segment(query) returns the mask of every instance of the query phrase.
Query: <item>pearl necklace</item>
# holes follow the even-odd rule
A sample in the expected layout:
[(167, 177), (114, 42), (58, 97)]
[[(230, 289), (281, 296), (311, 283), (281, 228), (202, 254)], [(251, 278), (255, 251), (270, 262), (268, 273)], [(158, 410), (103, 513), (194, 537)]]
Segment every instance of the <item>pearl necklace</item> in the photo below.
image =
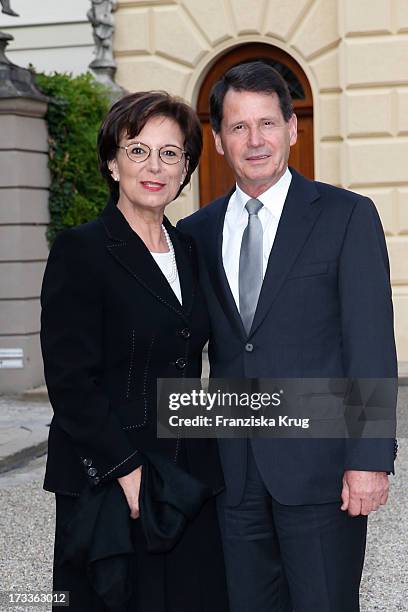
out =
[(178, 276), (178, 272), (176, 263), (174, 247), (173, 246), (168, 233), (166, 229), (162, 223), (163, 233), (171, 255), (171, 269), (169, 274), (164, 273), (166, 278), (170, 285), (174, 283)]

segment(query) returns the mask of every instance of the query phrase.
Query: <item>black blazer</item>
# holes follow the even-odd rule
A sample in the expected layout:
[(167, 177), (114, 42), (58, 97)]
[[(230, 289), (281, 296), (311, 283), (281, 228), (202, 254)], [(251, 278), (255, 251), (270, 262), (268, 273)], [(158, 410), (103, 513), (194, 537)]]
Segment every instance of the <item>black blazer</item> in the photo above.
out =
[[(251, 331), (247, 337), (222, 264), (222, 235), (224, 218), (231, 193), (217, 200), (179, 223), (180, 229), (194, 238), (199, 254), (200, 278), (208, 303), (211, 322), (209, 351), (211, 376), (221, 378), (257, 377), (266, 378), (395, 378), (397, 370), (388, 259), (383, 231), (376, 209), (370, 200), (357, 194), (325, 184), (308, 180), (291, 168), (292, 178), (268, 264)], [(344, 469), (392, 471), (394, 463), (394, 440), (340, 439), (291, 440), (287, 439), (255, 439), (252, 445), (259, 469), (270, 492), (282, 504), (324, 503), (339, 500)], [(246, 440), (222, 440), (219, 445), (227, 488), (225, 502), (232, 505), (239, 503), (245, 480)]]
[(143, 462), (138, 451), (155, 450), (176, 461), (182, 456), (192, 474), (216, 490), (222, 486), (222, 477), (215, 440), (194, 440), (156, 439), (156, 378), (201, 377), (201, 351), (208, 337), (208, 315), (198, 281), (195, 250), (191, 240), (163, 220), (174, 246), (183, 300), (182, 306), (143, 242), (130, 227), (114, 203), (110, 202), (98, 220), (61, 232), (50, 251), (42, 288), (41, 339), (46, 381), (54, 414), (50, 429), (47, 466), (44, 486), (47, 490), (67, 494), (79, 494), (88, 481), (95, 486), (128, 473)]

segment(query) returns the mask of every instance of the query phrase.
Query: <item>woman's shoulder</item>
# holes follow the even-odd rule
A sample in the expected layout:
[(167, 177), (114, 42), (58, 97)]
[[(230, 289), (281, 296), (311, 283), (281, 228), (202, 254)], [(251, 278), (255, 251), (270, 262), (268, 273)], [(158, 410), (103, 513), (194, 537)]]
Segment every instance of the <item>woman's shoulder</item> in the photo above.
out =
[(88, 248), (97, 243), (103, 241), (104, 235), (104, 231), (103, 226), (99, 218), (96, 219), (83, 224), (65, 229), (58, 233), (53, 244), (52, 249), (64, 248), (64, 250), (72, 248)]
[(105, 246), (104, 229), (99, 219), (94, 220), (80, 225), (65, 229), (58, 233), (51, 247), (48, 259), (47, 267), (65, 271), (65, 274), (83, 275), (96, 277), (103, 266)]

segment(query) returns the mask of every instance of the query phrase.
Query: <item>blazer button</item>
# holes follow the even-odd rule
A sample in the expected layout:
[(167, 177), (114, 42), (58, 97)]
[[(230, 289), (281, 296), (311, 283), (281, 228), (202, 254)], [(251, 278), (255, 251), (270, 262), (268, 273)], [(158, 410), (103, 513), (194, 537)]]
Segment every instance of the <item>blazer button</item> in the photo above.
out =
[(88, 475), (91, 477), (95, 477), (97, 473), (97, 472), (96, 468), (92, 467), (90, 467), (87, 471)]
[(189, 339), (191, 335), (191, 333), (189, 329), (188, 328), (184, 328), (179, 332), (181, 336), (185, 339)]
[(92, 464), (92, 459), (88, 458), (84, 458), (82, 462), (85, 467), (90, 467)]
[(182, 358), (178, 358), (175, 363), (176, 367), (181, 370), (185, 368), (187, 364), (186, 359)]
[(252, 352), (254, 349), (254, 347), (252, 343), (247, 343), (245, 346), (245, 351), (248, 352)]

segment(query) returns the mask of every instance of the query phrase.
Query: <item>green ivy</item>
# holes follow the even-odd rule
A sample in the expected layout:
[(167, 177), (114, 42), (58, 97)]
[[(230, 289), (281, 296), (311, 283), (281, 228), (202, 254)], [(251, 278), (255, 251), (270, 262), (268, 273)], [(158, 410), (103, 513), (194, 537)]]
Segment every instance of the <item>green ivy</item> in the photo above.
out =
[(49, 136), (49, 167), (51, 174), (51, 182), (49, 199), (50, 223), (47, 234), (50, 245), (61, 230), (86, 222), (96, 217), (105, 205), (108, 194), (107, 187), (99, 172), (96, 149), (96, 142), (99, 126), (110, 105), (108, 90), (96, 82), (90, 73), (74, 77), (68, 74), (53, 73), (53, 75), (37, 74), (36, 79), (38, 85), (44, 94), (51, 98), (46, 116)]

